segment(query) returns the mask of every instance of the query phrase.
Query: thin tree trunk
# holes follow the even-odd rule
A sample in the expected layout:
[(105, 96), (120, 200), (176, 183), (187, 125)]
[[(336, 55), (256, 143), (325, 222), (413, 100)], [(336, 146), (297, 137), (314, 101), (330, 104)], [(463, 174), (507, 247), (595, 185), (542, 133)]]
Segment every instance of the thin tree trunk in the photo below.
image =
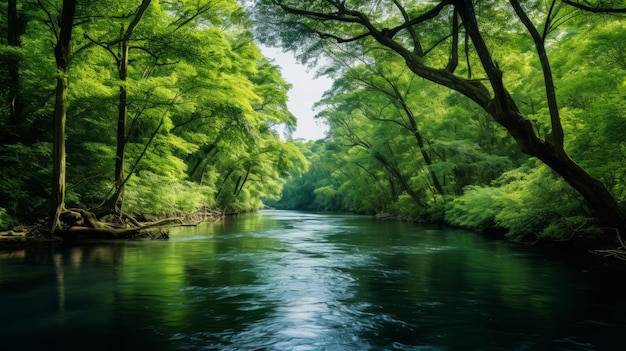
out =
[(242, 181), (240, 185), (235, 194), (236, 197), (238, 197), (248, 179), (250, 173), (251, 167), (251, 165), (248, 165), (245, 176)]
[(427, 166), (427, 169), (431, 177), (432, 182), (436, 192), (441, 195), (445, 195), (443, 188), (436, 174), (432, 168), (432, 160), (425, 146), (424, 140), (418, 128), (417, 119), (416, 119), (412, 109), (408, 106), (407, 102), (395, 83), (390, 79), (379, 73), (380, 75), (387, 83), (391, 87), (392, 91), (389, 91), (373, 83), (366, 80), (360, 80), (364, 85), (387, 96), (393, 104), (399, 104), (409, 121), (409, 125), (402, 123), (397, 123), (401, 126), (411, 132), (411, 133), (415, 138), (421, 154)]
[[(129, 172), (123, 180), (122, 178), (121, 186), (115, 189), (115, 193), (100, 205), (97, 208), (90, 210), (98, 219), (109, 214), (117, 214), (121, 218), (122, 216), (122, 209), (116, 209), (116, 203), (121, 197), (121, 192), (123, 191), (124, 187), (123, 187), (128, 181), (137, 168), (140, 162), (143, 158), (163, 124), (165, 119), (164, 115), (144, 146), (143, 150), (136, 159)], [(124, 216), (126, 217), (132, 220), (131, 216)]]
[(115, 173), (115, 190), (112, 198), (106, 202), (113, 205), (113, 210), (123, 194), (125, 167), (126, 123), (127, 125), (127, 93), (126, 84), (128, 72), (128, 41), (122, 41), (121, 56), (119, 62), (118, 71), (120, 82), (118, 104), (117, 142), (116, 152)]
[(76, 0), (64, 0), (59, 28), (60, 30), (55, 50), (55, 57), (58, 74), (55, 95), (55, 106), (53, 118), (53, 127), (54, 131), (53, 142), (53, 177), (51, 206), (49, 220), (49, 229), (52, 234), (58, 229), (59, 223), (59, 217), (65, 206), (64, 202), (65, 190), (66, 159), (65, 142), (65, 128), (67, 113), (68, 74), (71, 56), (71, 50), (70, 46), (76, 5)]
[(384, 156), (379, 152), (374, 152), (374, 158), (380, 162), (394, 178), (396, 178), (405, 192), (414, 200), (414, 202), (424, 208), (429, 208), (428, 204), (424, 202), (421, 198), (410, 185), (406, 179), (402, 174), (398, 168), (398, 167), (388, 162)]
[(432, 182), (435, 189), (441, 196), (445, 195), (443, 188), (435, 172), (432, 167), (433, 162), (428, 153), (425, 146), (424, 140), (419, 130), (415, 116), (412, 110), (401, 95), (396, 86), (392, 84), (393, 88), (404, 111), (409, 120), (410, 124), (410, 131), (414, 136), (418, 145), (421, 154), (427, 166), (428, 171), (431, 177)]
[[(104, 48), (112, 54), (115, 59), (117, 66), (119, 83), (118, 108), (116, 139), (116, 151), (113, 194), (101, 203), (98, 207), (93, 210), (97, 217), (113, 213), (117, 213), (121, 215), (122, 207), (118, 208), (118, 203), (123, 203), (124, 187), (129, 177), (125, 175), (125, 149), (127, 142), (128, 98), (127, 82), (128, 76), (130, 41), (136, 28), (142, 19), (152, 0), (143, 0), (136, 10), (135, 15), (126, 29), (122, 26), (120, 32), (120, 38), (113, 43), (119, 44), (119, 49), (116, 55), (109, 47), (109, 44), (101, 43), (95, 41), (87, 36), (87, 39)], [(160, 123), (155, 132), (157, 132), (161, 125)], [(153, 140), (152, 136), (148, 144)]]
[[(7, 62), (8, 78), (8, 99), (7, 99), (9, 114), (9, 121), (12, 125), (16, 125), (20, 123), (22, 119), (22, 112), (23, 106), (21, 101), (19, 92), (20, 84), (20, 78), (19, 74), (20, 62), (19, 58), (12, 58)], [(17, 0), (8, 0), (7, 11), (7, 42), (9, 46), (16, 47), (20, 47), (20, 37), (23, 33), (24, 28), (23, 24), (18, 15), (17, 10)]]
[(128, 104), (127, 99), (128, 95), (126, 85), (128, 76), (129, 56), (129, 43), (133, 33), (151, 2), (151, 0), (143, 0), (137, 9), (135, 16), (126, 30), (122, 30), (122, 35), (119, 59), (118, 62), (118, 75), (120, 82), (118, 105), (117, 140), (116, 155), (115, 178), (115, 190), (112, 198), (105, 202), (112, 205), (114, 210), (118, 202), (123, 195), (125, 182), (125, 148), (127, 141), (126, 132), (126, 128), (128, 116)]

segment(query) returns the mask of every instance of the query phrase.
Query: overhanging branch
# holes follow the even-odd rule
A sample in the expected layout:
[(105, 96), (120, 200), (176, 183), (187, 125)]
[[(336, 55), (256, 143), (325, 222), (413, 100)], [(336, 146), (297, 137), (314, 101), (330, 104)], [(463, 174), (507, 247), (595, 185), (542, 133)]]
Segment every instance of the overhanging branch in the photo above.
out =
[(626, 13), (626, 8), (613, 8), (595, 7), (581, 4), (579, 1), (566, 0), (562, 0), (562, 2), (566, 4), (574, 7), (584, 11), (596, 13)]

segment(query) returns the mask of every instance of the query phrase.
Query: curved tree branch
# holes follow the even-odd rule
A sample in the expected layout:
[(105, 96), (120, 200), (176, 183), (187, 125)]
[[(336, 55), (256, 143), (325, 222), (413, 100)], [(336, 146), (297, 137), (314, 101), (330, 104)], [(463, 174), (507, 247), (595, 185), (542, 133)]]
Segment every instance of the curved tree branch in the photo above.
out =
[[(556, 98), (556, 93), (551, 69), (545, 46), (545, 38), (540, 34), (518, 2), (518, 0), (509, 0), (516, 13), (530, 34), (532, 38), (536, 48), (542, 69), (546, 94), (550, 116), (551, 124), (552, 144), (563, 152), (564, 144), (564, 132), (561, 124), (560, 115)], [(545, 27), (549, 26), (550, 19), (548, 17)]]
[(584, 11), (596, 13), (626, 13), (626, 8), (613, 8), (595, 7), (587, 5), (582, 4), (578, 1), (566, 0), (562, 0), (562, 2), (569, 5)]
[(459, 57), (458, 51), (459, 43), (459, 29), (458, 16), (456, 8), (453, 13), (452, 24), (452, 41), (450, 49), (450, 54), (448, 63), (445, 69), (453, 74), (458, 65)]
[[(423, 51), (421, 43), (413, 26), (409, 26), (408, 29), (409, 34), (413, 42), (413, 51), (415, 55), (421, 56), (423, 55)], [(400, 4), (399, 0), (394, 0), (394, 3), (403, 16), (405, 23), (410, 23), (410, 18), (405, 8)]]

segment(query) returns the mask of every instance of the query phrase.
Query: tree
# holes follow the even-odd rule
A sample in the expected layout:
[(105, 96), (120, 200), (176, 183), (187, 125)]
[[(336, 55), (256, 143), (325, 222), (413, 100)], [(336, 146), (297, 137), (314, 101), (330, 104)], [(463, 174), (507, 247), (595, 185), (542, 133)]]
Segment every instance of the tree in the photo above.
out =
[(57, 83), (55, 93), (55, 99), (53, 119), (54, 132), (53, 149), (53, 160), (52, 195), (48, 228), (53, 235), (59, 226), (59, 217), (65, 206), (65, 188), (66, 164), (65, 133), (67, 113), (67, 97), (69, 86), (68, 76), (72, 56), (71, 52), (72, 32), (74, 24), (74, 20), (77, 0), (64, 0), (59, 20), (57, 39), (56, 45), (54, 51), (57, 70)]
[[(79, 1), (33, 0), (0, 4), (1, 59), (0, 76), (2, 101), (11, 94), (8, 88), (10, 77), (5, 58), (18, 59), (19, 89), (24, 106), (19, 134), (4, 130), (0, 139), (0, 214), (3, 226), (19, 222), (32, 222), (51, 201), (49, 230), (58, 235), (93, 229), (96, 234), (117, 236), (117, 229), (95, 217), (99, 203), (111, 208), (97, 215), (116, 214), (113, 218), (136, 229), (140, 227), (133, 217), (139, 214), (175, 215), (218, 206), (239, 210), (259, 209), (263, 199), (277, 199), (285, 179), (307, 166), (299, 148), (280, 140), (281, 131), (295, 126), (295, 118), (286, 108), (288, 84), (283, 81), (278, 68), (262, 56), (247, 27), (245, 13), (235, 0), (169, 1), (139, 1), (107, 0), (87, 4)], [(23, 26), (18, 47), (8, 45), (9, 15), (17, 14)], [(8, 102), (1, 106), (3, 126), (13, 123)], [(54, 132), (47, 125), (54, 118)], [(50, 192), (52, 174), (55, 182)], [(48, 49), (55, 46), (54, 55)]]
[[(290, 0), (267, 0), (257, 3), (257, 11), (270, 18), (263, 27), (274, 31), (264, 31), (266, 41), (279, 41), (287, 47), (298, 45), (293, 42), (294, 35), (316, 34), (319, 39), (348, 44), (359, 42), (370, 48), (375, 43), (400, 55), (412, 73), (458, 92), (475, 102), (509, 132), (524, 153), (539, 159), (556, 172), (582, 196), (602, 225), (617, 228), (624, 228), (624, 219), (616, 200), (601, 182), (594, 178), (573, 160), (564, 148), (564, 135), (556, 99), (552, 73), (546, 50), (546, 41), (558, 17), (556, 0), (548, 2), (546, 10), (533, 3), (522, 6), (515, 0), (511, 0), (509, 10), (517, 15), (517, 20), (507, 18), (510, 24), (521, 25), (532, 40), (544, 77), (545, 99), (550, 115), (550, 132), (543, 136), (537, 134), (530, 119), (526, 116), (506, 86), (503, 71), (494, 58), (496, 50), (490, 47), (485, 37), (489, 21), (499, 27), (508, 24), (497, 20), (495, 13), (503, 13), (493, 2), (481, 2), (479, 6), (468, 0), (446, 0), (430, 5), (421, 5), (414, 1), (402, 2), (398, 0), (372, 3), (368, 1), (346, 1), (330, 0), (304, 3)], [(529, 13), (537, 20), (543, 15), (543, 31), (538, 29), (530, 18)], [(520, 34), (520, 26), (506, 29), (517, 38)], [(448, 55), (447, 63), (441, 67), (438, 55)], [(461, 50), (461, 33), (467, 38), (464, 50)], [(464, 53), (467, 59), (462, 70), (459, 58)], [(276, 30), (271, 24), (280, 24), (282, 33)], [(320, 47), (319, 43), (310, 43), (315, 49)], [(287, 13), (286, 19), (279, 17)], [(475, 55), (477, 62), (471, 59)]]
[[(135, 30), (149, 6), (152, 0), (143, 0), (136, 9), (130, 21), (126, 26), (122, 23), (121, 28), (120, 38), (106, 43), (95, 42), (111, 53), (116, 63), (118, 77), (120, 82), (119, 84), (118, 107), (115, 170), (114, 174), (115, 184), (113, 194), (96, 209), (97, 216), (101, 216), (112, 212), (121, 212), (117, 208), (117, 204), (123, 194), (125, 181), (125, 151), (127, 140), (128, 96), (127, 85), (129, 65), (129, 54), (132, 38)], [(119, 48), (117, 53), (111, 50), (111, 46)], [(90, 38), (86, 33), (85, 38)]]
[[(432, 168), (433, 163), (431, 155), (428, 151), (427, 143), (418, 125), (418, 118), (414, 109), (409, 102), (409, 94), (415, 85), (414, 76), (407, 76), (404, 68), (397, 65), (392, 58), (389, 59), (378, 59), (372, 64), (362, 64), (348, 71), (343, 78), (343, 84), (340, 80), (336, 81), (334, 92), (328, 94), (336, 94), (340, 92), (352, 92), (361, 90), (368, 91), (383, 98), (382, 106), (387, 105), (384, 101), (393, 106), (391, 111), (384, 110), (379, 113), (372, 113), (364, 111), (374, 103), (360, 104), (366, 118), (370, 119), (374, 123), (383, 123), (394, 124), (405, 130), (414, 137), (421, 156), (430, 175), (432, 185), (438, 195), (445, 194), (439, 178)], [(364, 97), (360, 101), (376, 101)]]

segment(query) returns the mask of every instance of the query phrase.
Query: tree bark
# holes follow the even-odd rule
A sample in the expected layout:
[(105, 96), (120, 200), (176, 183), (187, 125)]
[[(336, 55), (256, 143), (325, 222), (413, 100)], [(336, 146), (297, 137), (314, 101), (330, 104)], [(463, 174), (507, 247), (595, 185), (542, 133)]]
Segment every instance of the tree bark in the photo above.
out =
[(59, 25), (60, 30), (54, 52), (58, 74), (55, 95), (55, 105), (53, 117), (53, 127), (54, 131), (53, 140), (53, 177), (51, 205), (49, 219), (49, 228), (51, 235), (59, 228), (59, 217), (64, 208), (66, 162), (65, 139), (65, 129), (67, 114), (68, 73), (70, 65), (71, 55), (71, 38), (76, 5), (76, 0), (64, 0)]
[(116, 153), (115, 172), (114, 176), (115, 182), (115, 190), (112, 199), (107, 203), (110, 203), (115, 207), (123, 193), (124, 179), (126, 134), (127, 114), (127, 93), (126, 84), (128, 73), (128, 53), (129, 49), (127, 40), (124, 40), (121, 45), (121, 57), (118, 63), (118, 73), (120, 81), (118, 104), (117, 142), (116, 149)]

